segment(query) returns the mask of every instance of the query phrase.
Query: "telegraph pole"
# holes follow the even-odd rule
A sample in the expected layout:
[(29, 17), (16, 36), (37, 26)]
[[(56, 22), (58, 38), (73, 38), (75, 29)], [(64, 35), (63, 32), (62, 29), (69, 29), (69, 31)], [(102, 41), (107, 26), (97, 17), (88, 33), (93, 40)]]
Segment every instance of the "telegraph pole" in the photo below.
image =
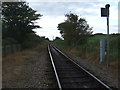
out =
[(2, 89), (2, 1), (0, 1), (0, 89)]
[(105, 8), (101, 8), (101, 17), (107, 17), (107, 67), (109, 67), (109, 9), (110, 5), (108, 3), (107, 5), (106, 3)]
[(105, 6), (107, 10), (106, 9), (107, 13), (107, 67), (109, 67), (109, 9), (110, 5), (108, 4)]

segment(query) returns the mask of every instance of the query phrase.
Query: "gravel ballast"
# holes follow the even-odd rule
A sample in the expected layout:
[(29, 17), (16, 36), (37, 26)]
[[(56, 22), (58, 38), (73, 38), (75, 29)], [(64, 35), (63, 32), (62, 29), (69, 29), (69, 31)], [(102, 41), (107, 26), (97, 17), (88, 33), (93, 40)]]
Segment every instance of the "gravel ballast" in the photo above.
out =
[(105, 63), (101, 63), (97, 60), (93, 60), (83, 59), (74, 55), (70, 54), (72, 53), (66, 52), (64, 53), (69, 56), (74, 61), (81, 66), (94, 75), (99, 79), (109, 86), (113, 88), (118, 88), (119, 87), (118, 84), (118, 67), (116, 68), (107, 67), (107, 64)]
[[(2, 64), (2, 87), (5, 88), (42, 88), (40, 89), (46, 88), (50, 88), (52, 89), (57, 87), (54, 74), (53, 69), (51, 65), (51, 60), (50, 62), (49, 56), (47, 50), (47, 46), (43, 47), (44, 46), (40, 46), (34, 49), (24, 51), (9, 55), (5, 57), (3, 57)], [(109, 68), (107, 68), (105, 63), (101, 63), (96, 60), (92, 60), (82, 59), (79, 57), (75, 56), (70, 53), (66, 53), (69, 57), (73, 59), (78, 64), (86, 69), (97, 77), (102, 81), (111, 87), (118, 88), (118, 73), (117, 69)]]
[(3, 67), (2, 72), (2, 87), (5, 88), (56, 88), (57, 85), (55, 84), (56, 82), (54, 76), (53, 70), (51, 64), (47, 50), (47, 47), (42, 47), (40, 46), (35, 49), (26, 51), (23, 52), (23, 51), (16, 54), (8, 55), (10, 56), (3, 57), (2, 64)]

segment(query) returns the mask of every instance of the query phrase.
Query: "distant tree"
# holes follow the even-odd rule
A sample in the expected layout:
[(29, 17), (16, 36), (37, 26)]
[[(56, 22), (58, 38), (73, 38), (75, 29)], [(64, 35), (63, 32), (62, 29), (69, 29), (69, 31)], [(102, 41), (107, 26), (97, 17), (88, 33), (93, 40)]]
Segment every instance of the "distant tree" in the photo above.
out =
[(102, 33), (96, 33), (93, 35), (105, 35)]
[(26, 0), (2, 0), (2, 2), (24, 2)]
[(45, 38), (45, 40), (50, 41), (49, 38)]
[(56, 37), (55, 40), (61, 40), (61, 38), (60, 37)]
[(36, 11), (29, 7), (29, 5), (25, 2), (3, 2), (2, 5), (2, 28), (3, 38), (10, 37), (15, 39), (20, 42), (21, 42), (26, 38), (27, 34), (32, 33), (36, 33), (33, 30), (33, 29), (38, 28), (40, 28), (40, 26), (34, 24), (36, 23), (34, 22), (42, 16), (41, 14), (36, 14)]
[(66, 18), (68, 19), (63, 22), (59, 24), (58, 25), (58, 31), (59, 29), (62, 36), (67, 43), (71, 45), (82, 44), (83, 44), (88, 36), (92, 34), (92, 28), (88, 26), (90, 25), (87, 24), (87, 21), (83, 18), (77, 18), (79, 17), (75, 14), (71, 13), (70, 14), (66, 14), (65, 17), (68, 17)]

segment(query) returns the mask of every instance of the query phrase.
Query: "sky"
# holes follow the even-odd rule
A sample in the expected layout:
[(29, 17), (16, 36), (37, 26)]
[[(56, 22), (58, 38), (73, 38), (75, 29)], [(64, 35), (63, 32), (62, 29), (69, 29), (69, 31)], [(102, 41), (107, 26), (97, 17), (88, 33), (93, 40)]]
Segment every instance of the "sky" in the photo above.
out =
[(43, 15), (40, 19), (36, 21), (36, 24), (41, 26), (43, 28), (35, 29), (33, 30), (37, 32), (35, 33), (40, 36), (44, 36), (50, 39), (51, 40), (56, 38), (54, 37), (61, 37), (61, 34), (60, 34), (58, 29), (57, 28), (58, 24), (65, 21), (66, 19), (65, 14), (70, 13), (70, 12), (78, 15), (80, 19), (81, 18), (85, 18), (87, 22), (90, 26), (91, 27), (93, 27), (93, 34), (98, 33), (102, 33), (107, 34), (107, 21), (106, 17), (101, 17), (101, 8), (105, 8), (106, 3), (107, 4), (110, 4), (110, 8), (109, 25), (109, 32), (112, 33), (118, 33), (118, 1), (120, 0), (73, 0), (43, 0), (26, 0), (26, 2), (28, 2), (30, 7), (37, 11), (37, 13), (39, 13)]

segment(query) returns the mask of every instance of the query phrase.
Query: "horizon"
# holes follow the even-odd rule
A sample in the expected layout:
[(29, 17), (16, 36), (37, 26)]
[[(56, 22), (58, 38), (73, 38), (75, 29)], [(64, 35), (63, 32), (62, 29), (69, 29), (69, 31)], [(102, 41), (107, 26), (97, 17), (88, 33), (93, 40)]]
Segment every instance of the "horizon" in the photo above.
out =
[(61, 33), (60, 35), (58, 28), (57, 30), (57, 25), (62, 22), (66, 19), (65, 14), (69, 13), (69, 12), (73, 13), (77, 15), (81, 18), (85, 18), (90, 27), (93, 27), (92, 32), (93, 30), (93, 34), (98, 33), (102, 33), (106, 34), (107, 32), (107, 22), (106, 17), (101, 17), (101, 12), (100, 10), (103, 6), (103, 9), (108, 2), (110, 4), (110, 8), (109, 25), (110, 30), (109, 28), (110, 35), (112, 33), (118, 33), (118, 3), (117, 1), (115, 2), (107, 0), (106, 1), (100, 0), (95, 1), (97, 2), (90, 1), (92, 2), (86, 3), (86, 2), (82, 0), (82, 2), (75, 2), (77, 1), (69, 2), (65, 2), (60, 1), (58, 2), (54, 1), (50, 2), (42, 2), (37, 0), (35, 1), (30, 0), (26, 0), (29, 4), (35, 11), (36, 9), (38, 14), (39, 13), (43, 15), (44, 16), (40, 17), (40, 20), (37, 20), (37, 24), (41, 26), (43, 28), (38, 29), (34, 29), (37, 35), (41, 36), (45, 36), (45, 37), (50, 39), (51, 40), (55, 38), (56, 37), (61, 37)]
[(101, 17), (101, 8), (104, 8), (106, 4), (110, 4), (110, 8), (109, 25), (109, 32), (110, 34), (115, 33), (119, 33), (118, 28), (119, 28), (118, 23), (118, 14), (120, 13), (119, 8), (120, 10), (120, 3), (119, 1), (113, 2), (112, 0), (108, 0), (104, 1), (105, 0), (100, 0), (92, 1), (94, 0), (88, 1), (90, 0), (84, 1), (85, 0), (80, 0), (72, 1), (74, 0), (62, 1), (58, 0), (54, 1), (53, 0), (49, 1), (35, 0), (25, 0), (31, 8), (37, 11), (37, 13), (39, 13), (43, 15), (38, 21), (37, 19), (35, 25), (39, 25), (43, 28), (33, 29), (33, 31), (35, 31), (37, 35), (41, 36), (45, 36), (45, 37), (50, 39), (51, 40), (55, 38), (56, 37), (61, 37), (60, 31), (57, 28), (58, 24), (65, 21), (66, 19), (65, 14), (70, 13), (70, 12), (79, 16), (79, 18), (85, 18), (90, 27), (93, 27), (92, 32), (93, 30), (93, 34), (100, 33), (107, 34), (107, 22), (106, 17)]

